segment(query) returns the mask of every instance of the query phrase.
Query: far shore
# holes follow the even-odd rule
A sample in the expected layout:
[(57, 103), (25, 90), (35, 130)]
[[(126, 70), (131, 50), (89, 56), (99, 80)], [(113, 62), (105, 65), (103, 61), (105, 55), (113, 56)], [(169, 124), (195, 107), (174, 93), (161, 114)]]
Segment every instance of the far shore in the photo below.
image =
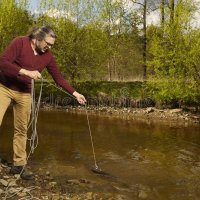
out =
[[(87, 106), (87, 110), (89, 115), (101, 115), (99, 116), (118, 118), (125, 120), (134, 120), (145, 121), (149, 122), (149, 121), (162, 123), (182, 125), (200, 125), (200, 112), (196, 112), (192, 110), (186, 110), (181, 108), (171, 109), (159, 109), (154, 107), (142, 108), (120, 108), (101, 106)], [(52, 106), (47, 104), (48, 105), (44, 105), (40, 108), (43, 110), (60, 110), (68, 112), (76, 113), (85, 114), (86, 112), (85, 106), (60, 106), (56, 105)]]

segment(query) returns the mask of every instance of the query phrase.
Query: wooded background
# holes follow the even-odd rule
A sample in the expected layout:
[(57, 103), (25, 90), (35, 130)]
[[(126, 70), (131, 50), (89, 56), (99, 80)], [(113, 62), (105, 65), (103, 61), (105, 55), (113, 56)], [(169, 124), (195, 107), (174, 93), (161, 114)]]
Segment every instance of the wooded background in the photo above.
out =
[[(2, 52), (13, 38), (20, 35), (25, 35), (30, 27), (34, 25), (49, 25), (56, 31), (58, 38), (55, 45), (52, 50), (57, 60), (59, 66), (66, 79), (72, 82), (97, 81), (111, 81), (128, 82), (140, 81), (145, 82), (146, 90), (155, 101), (169, 103), (176, 101), (180, 104), (200, 104), (200, 27), (194, 27), (195, 17), (199, 7), (198, 2), (190, 0), (80, 0), (42, 0), (37, 9), (37, 14), (32, 13), (28, 10), (29, 0), (0, 0), (0, 52)], [(150, 14), (155, 11), (159, 12), (160, 19), (158, 24), (153, 24), (149, 25), (147, 21)]]

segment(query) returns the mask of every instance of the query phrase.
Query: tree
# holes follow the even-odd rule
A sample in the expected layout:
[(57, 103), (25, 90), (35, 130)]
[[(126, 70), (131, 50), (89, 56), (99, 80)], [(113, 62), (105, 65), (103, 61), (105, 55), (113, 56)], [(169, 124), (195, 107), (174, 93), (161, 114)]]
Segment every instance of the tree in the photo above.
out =
[(155, 34), (153, 38), (151, 49), (153, 56), (153, 60), (148, 62), (148, 66), (154, 69), (154, 74), (150, 78), (148, 84), (151, 88), (152, 94), (156, 100), (165, 103), (175, 103), (180, 106), (183, 103), (194, 103), (198, 104), (200, 100), (199, 76), (200, 70), (199, 65), (197, 61), (200, 57), (200, 50), (198, 45), (199, 43), (199, 30), (193, 30), (191, 24), (191, 20), (196, 10), (194, 2), (188, 0), (184, 1), (178, 1), (176, 6), (174, 9), (174, 15), (173, 22), (171, 16), (166, 24), (164, 37), (157, 32)]
[(26, 0), (19, 0), (17, 4), (15, 0), (3, 0), (5, 1), (0, 1), (0, 51), (1, 53), (4, 49), (13, 38), (20, 35), (24, 35), (32, 24), (33, 23), (33, 19), (29, 12), (26, 10), (27, 2)]

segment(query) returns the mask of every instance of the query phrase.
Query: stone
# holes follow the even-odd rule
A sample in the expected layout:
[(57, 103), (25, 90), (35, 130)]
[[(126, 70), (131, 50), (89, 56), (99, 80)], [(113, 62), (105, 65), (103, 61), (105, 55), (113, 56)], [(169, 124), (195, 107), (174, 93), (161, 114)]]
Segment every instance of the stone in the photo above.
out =
[(10, 187), (17, 186), (16, 181), (15, 179), (11, 179), (10, 181), (9, 179), (8, 186)]
[(9, 179), (11, 177), (7, 176), (3, 176), (4, 179)]
[(57, 194), (53, 194), (51, 199), (54, 200), (60, 200), (61, 198), (60, 199), (60, 195)]
[(46, 176), (50, 176), (50, 172), (48, 170), (46, 173)]
[(170, 110), (170, 112), (171, 114), (178, 113), (182, 112), (182, 109), (174, 109)]
[(92, 200), (93, 198), (93, 193), (92, 192), (88, 192), (87, 191), (86, 196), (88, 200)]
[(0, 184), (1, 184), (6, 187), (8, 186), (8, 181), (4, 180), (5, 179), (0, 179)]
[(72, 180), (67, 180), (67, 183), (76, 184), (80, 184), (80, 181), (76, 179), (70, 179)]
[(146, 113), (150, 113), (155, 111), (156, 110), (152, 107), (150, 107), (146, 109)]
[(141, 199), (147, 199), (148, 196), (146, 192), (144, 191), (139, 191), (138, 197)]
[(80, 183), (90, 184), (91, 182), (89, 180), (82, 178), (81, 180), (80, 178)]
[(0, 195), (4, 193), (4, 192), (1, 188), (0, 191)]
[(42, 200), (48, 200), (49, 199), (48, 196), (41, 196)]
[(30, 192), (30, 189), (25, 188), (21, 191), (24, 193)]
[(50, 181), (49, 186), (53, 187), (57, 185), (57, 182), (51, 182)]
[(23, 192), (18, 192), (17, 195), (19, 197), (25, 197), (27, 194)]
[(11, 194), (18, 193), (24, 189), (22, 187), (16, 188), (12, 187), (8, 189), (10, 190), (8, 192)]
[(20, 177), (20, 175), (19, 174), (16, 174), (15, 173), (14, 178), (19, 179)]

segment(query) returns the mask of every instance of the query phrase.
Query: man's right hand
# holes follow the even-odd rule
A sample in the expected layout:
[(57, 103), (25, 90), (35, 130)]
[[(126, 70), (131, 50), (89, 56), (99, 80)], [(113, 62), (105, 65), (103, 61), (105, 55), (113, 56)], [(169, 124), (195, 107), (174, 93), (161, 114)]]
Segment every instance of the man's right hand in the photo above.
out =
[(22, 68), (19, 72), (20, 75), (24, 75), (29, 77), (35, 80), (41, 79), (42, 77), (39, 71), (35, 70), (33, 71), (27, 70)]

